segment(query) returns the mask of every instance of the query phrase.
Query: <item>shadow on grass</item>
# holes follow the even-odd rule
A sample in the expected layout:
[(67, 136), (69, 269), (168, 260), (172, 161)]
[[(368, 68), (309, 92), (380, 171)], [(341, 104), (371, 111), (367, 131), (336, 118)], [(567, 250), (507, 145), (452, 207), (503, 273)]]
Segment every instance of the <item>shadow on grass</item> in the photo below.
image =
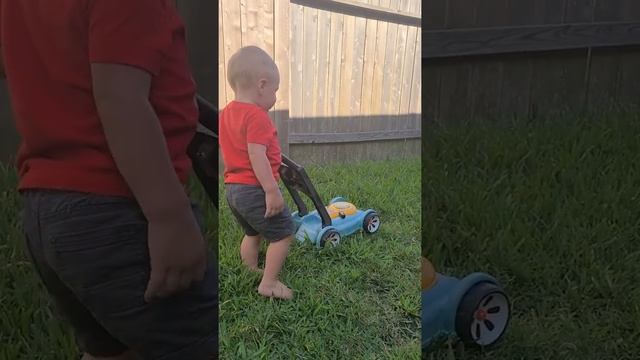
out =
[(478, 122), (447, 126), (430, 125), (426, 130), (424, 160), (423, 250), (442, 272), (460, 276), (475, 271), (487, 271), (502, 281), (513, 300), (514, 316), (504, 342), (491, 350), (462, 352), (445, 348), (432, 354), (427, 359), (632, 359), (639, 355), (640, 292), (640, 124), (638, 112), (583, 119), (569, 118), (544, 121)]

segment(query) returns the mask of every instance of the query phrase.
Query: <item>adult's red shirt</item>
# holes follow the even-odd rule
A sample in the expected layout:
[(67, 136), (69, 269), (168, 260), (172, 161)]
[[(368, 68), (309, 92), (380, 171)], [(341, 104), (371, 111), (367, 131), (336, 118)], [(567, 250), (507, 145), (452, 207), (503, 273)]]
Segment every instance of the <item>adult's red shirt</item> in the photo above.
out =
[(281, 150), (276, 128), (265, 110), (254, 104), (232, 101), (220, 112), (218, 125), (219, 137), (219, 143), (225, 167), (224, 174), (224, 183), (231, 183), (253, 185), (260, 185), (252, 167), (248, 152), (248, 143), (260, 144), (266, 146), (266, 154), (270, 164), (274, 178), (279, 181), (279, 169), (281, 162)]
[(36, 188), (66, 190), (120, 196), (132, 196), (129, 187), (118, 170), (109, 150), (97, 111), (92, 91), (91, 63), (112, 63), (132, 66), (145, 70), (153, 76), (150, 93), (150, 101), (159, 118), (173, 164), (181, 180), (186, 182), (191, 165), (185, 149), (195, 133), (197, 121), (197, 108), (195, 104), (195, 86), (188, 64), (184, 27), (171, 0), (67, 0), (47, 1), (25, 0), (0, 0), (0, 38), (16, 125), (22, 139), (17, 158), (20, 180), (20, 190)]

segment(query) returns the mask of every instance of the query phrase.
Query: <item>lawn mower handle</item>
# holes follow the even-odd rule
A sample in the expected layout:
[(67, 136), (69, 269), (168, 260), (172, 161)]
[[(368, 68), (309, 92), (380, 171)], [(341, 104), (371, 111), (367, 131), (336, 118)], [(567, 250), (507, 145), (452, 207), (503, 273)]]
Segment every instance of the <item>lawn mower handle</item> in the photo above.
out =
[(187, 152), (192, 162), (193, 169), (196, 175), (216, 209), (218, 208), (218, 202), (219, 198), (217, 185), (219, 176), (218, 171), (219, 164), (218, 155), (217, 112), (216, 108), (204, 98), (197, 94), (196, 101), (199, 113), (197, 131), (187, 149)]
[(323, 227), (331, 226), (332, 222), (327, 210), (321, 198), (303, 167), (291, 160), (286, 155), (282, 154), (282, 160), (279, 172), (281, 178), (285, 186), (290, 193), (298, 209), (298, 216), (305, 216), (308, 212), (305, 204), (300, 196), (299, 192), (303, 193), (311, 199), (321, 219)]

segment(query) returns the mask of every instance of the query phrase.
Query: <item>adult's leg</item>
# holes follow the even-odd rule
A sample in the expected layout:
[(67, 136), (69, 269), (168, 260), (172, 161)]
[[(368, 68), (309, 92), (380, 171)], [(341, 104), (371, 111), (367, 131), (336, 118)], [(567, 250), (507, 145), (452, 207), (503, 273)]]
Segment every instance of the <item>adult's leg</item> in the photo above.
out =
[[(75, 339), (81, 351), (88, 351), (103, 358), (119, 359), (123, 356), (128, 356), (128, 348), (106, 331), (68, 286), (62, 281), (51, 263), (51, 241), (46, 224), (48, 215), (42, 220), (41, 208), (52, 195), (47, 193), (30, 191), (23, 194), (23, 226), (28, 254), (34, 267), (42, 283), (52, 299), (56, 315), (68, 323), (74, 331)], [(122, 359), (129, 359), (129, 357), (122, 357)], [(45, 226), (41, 226), (44, 222)]]
[[(89, 359), (131, 356), (133, 351), (144, 359), (178, 360), (182, 359), (205, 360), (215, 358), (217, 351), (217, 317), (218, 311), (217, 284), (217, 268), (214, 258), (210, 254), (204, 279), (183, 292), (149, 303), (143, 299), (150, 274), (150, 261), (148, 247), (148, 224), (142, 212), (135, 202), (122, 199), (84, 195), (76, 195), (56, 201), (50, 199), (49, 214), (41, 216), (42, 233), (46, 235), (48, 249), (47, 258), (61, 280), (77, 298), (83, 310), (92, 315), (100, 327), (88, 333), (93, 340), (99, 332), (104, 332), (124, 346), (120, 350), (97, 343), (82, 347)], [(198, 216), (201, 225), (203, 216)], [(196, 215), (202, 215), (195, 208)]]

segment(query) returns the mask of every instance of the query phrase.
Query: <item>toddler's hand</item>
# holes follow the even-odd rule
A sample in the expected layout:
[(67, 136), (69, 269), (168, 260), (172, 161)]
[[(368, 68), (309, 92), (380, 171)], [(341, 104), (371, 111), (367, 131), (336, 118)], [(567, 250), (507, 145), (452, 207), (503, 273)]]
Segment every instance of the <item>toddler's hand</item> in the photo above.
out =
[(280, 213), (284, 208), (284, 200), (280, 191), (276, 188), (275, 190), (271, 191), (267, 191), (265, 195), (266, 208), (265, 217), (266, 218), (272, 217)]

